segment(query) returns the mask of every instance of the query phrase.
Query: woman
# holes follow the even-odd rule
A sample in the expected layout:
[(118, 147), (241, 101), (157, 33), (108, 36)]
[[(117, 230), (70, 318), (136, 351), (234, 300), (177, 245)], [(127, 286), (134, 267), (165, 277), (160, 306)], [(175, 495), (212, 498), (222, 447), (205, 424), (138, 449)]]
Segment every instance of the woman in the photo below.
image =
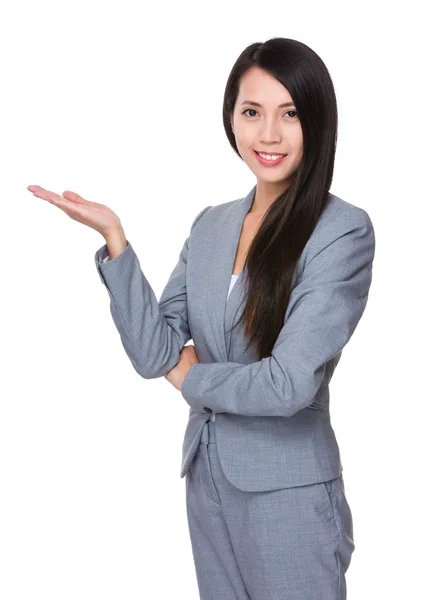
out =
[[(345, 495), (340, 454), (329, 416), (329, 383), (342, 352), (364, 312), (371, 283), (375, 244), (374, 228), (366, 211), (330, 193), (337, 137), (337, 107), (332, 81), (321, 58), (304, 44), (291, 39), (277, 38), (251, 45), (242, 52), (229, 75), (224, 96), (223, 121), (231, 146), (256, 176), (257, 183), (244, 198), (204, 208), (194, 220), (170, 278), (158, 302), (118, 219), (110, 209), (67, 191), (61, 196), (30, 185), (29, 190), (59, 207), (71, 217), (99, 231), (107, 242), (95, 253), (96, 266), (109, 295), (112, 316), (133, 366), (144, 379), (164, 376), (180, 392), (191, 408), (183, 445), (182, 477), (186, 476), (187, 517), (201, 599), (260, 600), (345, 600), (345, 577), (354, 549), (352, 514)], [(192, 338), (195, 346), (185, 345)]]

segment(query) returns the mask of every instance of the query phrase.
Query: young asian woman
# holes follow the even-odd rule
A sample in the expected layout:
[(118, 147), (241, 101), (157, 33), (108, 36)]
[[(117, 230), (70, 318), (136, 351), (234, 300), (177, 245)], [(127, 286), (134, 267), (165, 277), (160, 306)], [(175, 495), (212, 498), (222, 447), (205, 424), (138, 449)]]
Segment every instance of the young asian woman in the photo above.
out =
[(374, 227), (366, 210), (330, 192), (337, 140), (337, 108), (332, 80), (322, 59), (304, 43), (284, 38), (274, 38), (247, 46), (233, 65), (224, 93), (223, 122), (230, 145), (256, 176), (256, 183), (244, 197), (206, 206), (195, 216), (176, 265), (158, 301), (123, 230), (109, 222), (107, 243), (95, 253), (95, 265), (110, 298), (111, 314), (134, 369), (145, 379), (164, 377), (177, 388), (190, 409), (182, 450), (181, 478), (185, 476), (187, 515), (200, 596), (202, 600), (346, 600), (346, 575), (355, 549), (352, 514), (345, 492), (340, 452), (331, 422), (329, 384), (342, 353), (364, 313), (371, 285), (375, 246)]

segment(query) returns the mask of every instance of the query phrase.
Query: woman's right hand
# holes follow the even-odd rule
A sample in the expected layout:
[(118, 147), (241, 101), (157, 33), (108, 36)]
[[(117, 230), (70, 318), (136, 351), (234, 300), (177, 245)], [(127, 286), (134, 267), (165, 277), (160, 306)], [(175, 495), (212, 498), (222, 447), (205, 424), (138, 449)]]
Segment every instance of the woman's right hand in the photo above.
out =
[(62, 196), (53, 192), (36, 185), (31, 185), (26, 188), (34, 195), (47, 201), (64, 211), (68, 216), (74, 220), (84, 224), (100, 233), (106, 239), (110, 238), (115, 232), (121, 228), (121, 222), (118, 216), (110, 209), (105, 205), (87, 200), (72, 191), (64, 191)]

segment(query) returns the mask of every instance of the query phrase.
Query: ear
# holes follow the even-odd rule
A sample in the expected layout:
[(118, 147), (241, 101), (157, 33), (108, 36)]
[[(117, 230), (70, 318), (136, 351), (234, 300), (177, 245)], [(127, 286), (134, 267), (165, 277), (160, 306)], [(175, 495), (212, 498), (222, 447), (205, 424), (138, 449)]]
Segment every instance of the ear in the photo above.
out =
[(233, 121), (233, 115), (231, 112), (230, 119), (231, 127), (234, 134), (235, 134), (234, 130)]

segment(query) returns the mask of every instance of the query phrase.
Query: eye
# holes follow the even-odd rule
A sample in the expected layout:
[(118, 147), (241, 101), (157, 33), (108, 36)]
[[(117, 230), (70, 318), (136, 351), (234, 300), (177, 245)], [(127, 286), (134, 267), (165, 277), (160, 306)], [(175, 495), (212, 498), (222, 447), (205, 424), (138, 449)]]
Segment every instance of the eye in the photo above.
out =
[[(297, 119), (297, 111), (289, 110), (291, 111), (285, 111), (287, 112), (283, 114), (294, 113), (295, 116), (290, 118), (295, 119)], [(258, 112), (254, 109), (252, 109), (248, 108), (250, 109), (246, 109), (240, 114), (245, 114), (249, 111), (257, 113)], [(250, 118), (252, 117), (249, 115), (245, 115), (247, 116)]]
[[(241, 114), (245, 114), (249, 111), (254, 112), (258, 112), (254, 109), (248, 109), (244, 110)], [(247, 116), (249, 116), (248, 114)]]

